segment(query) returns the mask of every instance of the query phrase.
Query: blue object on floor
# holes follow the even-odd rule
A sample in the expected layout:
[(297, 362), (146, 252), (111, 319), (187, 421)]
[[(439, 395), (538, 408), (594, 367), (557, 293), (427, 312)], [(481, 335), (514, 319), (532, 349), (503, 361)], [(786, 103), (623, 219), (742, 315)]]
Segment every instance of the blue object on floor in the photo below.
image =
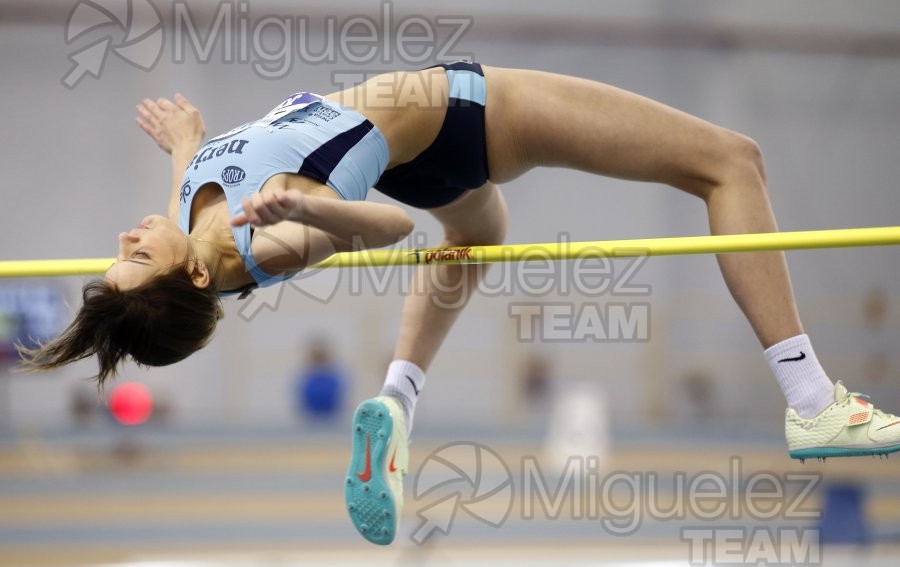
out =
[(823, 488), (824, 493), (822, 513), (819, 527), (822, 544), (868, 544), (872, 540), (865, 512), (865, 491), (863, 485), (851, 482), (827, 483)]

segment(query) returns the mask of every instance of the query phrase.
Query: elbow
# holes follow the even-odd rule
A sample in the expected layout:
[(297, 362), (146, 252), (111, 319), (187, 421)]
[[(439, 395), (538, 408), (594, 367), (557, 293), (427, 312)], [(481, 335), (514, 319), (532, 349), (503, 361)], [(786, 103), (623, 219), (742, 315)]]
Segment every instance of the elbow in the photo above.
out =
[(391, 225), (384, 235), (384, 242), (381, 246), (387, 246), (399, 242), (408, 236), (414, 230), (414, 221), (403, 211)]
[(401, 211), (395, 218), (391, 219), (391, 222), (385, 223), (376, 239), (378, 242), (374, 247), (380, 247), (392, 245), (406, 238), (414, 230), (414, 222), (406, 213)]
[(397, 242), (407, 237), (413, 230), (415, 225), (413, 220), (404, 212), (400, 220), (398, 228), (398, 236), (394, 242)]

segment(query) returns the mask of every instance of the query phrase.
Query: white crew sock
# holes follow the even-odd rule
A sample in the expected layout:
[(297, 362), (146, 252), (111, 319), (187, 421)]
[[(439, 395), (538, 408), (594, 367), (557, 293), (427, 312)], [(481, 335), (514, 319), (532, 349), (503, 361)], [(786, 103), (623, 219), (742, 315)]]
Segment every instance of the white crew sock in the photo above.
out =
[(811, 419), (834, 401), (834, 385), (823, 370), (817, 358), (807, 335), (803, 334), (783, 341), (765, 350), (765, 356), (785, 396), (788, 406), (794, 409), (802, 418)]
[(394, 397), (399, 400), (404, 411), (407, 437), (408, 439), (411, 433), (415, 408), (418, 396), (424, 387), (427, 378), (421, 368), (411, 362), (403, 360), (395, 360), (389, 366), (385, 382), (380, 394)]

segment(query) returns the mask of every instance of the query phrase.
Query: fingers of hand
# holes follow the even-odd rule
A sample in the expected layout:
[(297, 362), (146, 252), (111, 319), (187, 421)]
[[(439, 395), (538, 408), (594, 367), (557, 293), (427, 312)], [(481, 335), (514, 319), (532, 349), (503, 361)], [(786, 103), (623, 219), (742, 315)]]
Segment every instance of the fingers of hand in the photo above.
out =
[(167, 111), (172, 110), (178, 108), (175, 104), (169, 100), (165, 98), (158, 98), (156, 103), (163, 111)]
[(145, 120), (141, 117), (137, 117), (136, 120), (137, 123), (141, 128), (143, 130), (152, 137), (155, 137), (156, 133), (155, 129)]
[(239, 227), (244, 225), (250, 222), (246, 213), (240, 213), (231, 219), (231, 225), (235, 227)]
[(259, 192), (250, 197), (242, 197), (243, 213), (246, 221), (256, 226), (265, 226), (272, 223), (271, 222), (259, 198)]
[(260, 220), (250, 197), (244, 196), (242, 199), (242, 203), (243, 213), (242, 213), (233, 218), (233, 223), (238, 220), (246, 219), (246, 223), (250, 223), (256, 225), (258, 224)]
[(279, 222), (285, 219), (287, 215), (287, 208), (281, 204), (273, 191), (259, 192), (254, 195), (254, 198), (258, 198), (261, 204), (260, 208), (262, 216), (272, 224)]
[(283, 219), (290, 219), (294, 216), (300, 214), (300, 210), (305, 196), (299, 191), (280, 188), (272, 193), (273, 197), (283, 210)]
[(185, 97), (180, 93), (175, 93), (175, 101), (181, 109), (189, 113), (198, 112), (195, 106)]
[(269, 192), (271, 197), (278, 205), (282, 207), (286, 207), (290, 206), (290, 202), (291, 200), (287, 190), (283, 188), (276, 188)]
[(162, 108), (160, 107), (158, 103), (146, 97), (142, 102), (141, 106), (146, 110), (149, 115), (158, 120), (162, 117), (164, 113)]
[(160, 129), (161, 125), (169, 123), (179, 114), (183, 112), (181, 108), (165, 98), (159, 98), (156, 102), (145, 98), (141, 105), (138, 105), (138, 109), (144, 119), (146, 120), (157, 129)]
[(148, 105), (146, 99), (143, 103), (136, 106), (138, 112), (143, 123), (147, 125), (154, 130), (158, 129), (159, 123), (159, 118)]
[(279, 203), (270, 191), (256, 193), (250, 198), (245, 197), (242, 202), (246, 216), (252, 224), (259, 226), (264, 226), (278, 223), (286, 218), (288, 209)]

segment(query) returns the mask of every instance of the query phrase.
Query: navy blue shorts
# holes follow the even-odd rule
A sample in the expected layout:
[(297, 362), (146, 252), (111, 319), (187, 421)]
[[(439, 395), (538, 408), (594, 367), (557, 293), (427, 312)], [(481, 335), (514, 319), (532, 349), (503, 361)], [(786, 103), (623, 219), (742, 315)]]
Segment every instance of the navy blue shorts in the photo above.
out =
[(460, 62), (440, 65), (446, 70), (450, 86), (448, 106), (443, 124), (435, 141), (425, 150), (410, 162), (396, 166), (384, 172), (374, 187), (394, 199), (414, 207), (426, 209), (449, 204), (466, 191), (483, 186), (489, 178), (485, 128), (486, 85), (481, 65), (475, 63)]

